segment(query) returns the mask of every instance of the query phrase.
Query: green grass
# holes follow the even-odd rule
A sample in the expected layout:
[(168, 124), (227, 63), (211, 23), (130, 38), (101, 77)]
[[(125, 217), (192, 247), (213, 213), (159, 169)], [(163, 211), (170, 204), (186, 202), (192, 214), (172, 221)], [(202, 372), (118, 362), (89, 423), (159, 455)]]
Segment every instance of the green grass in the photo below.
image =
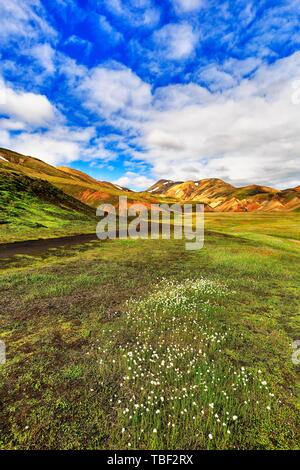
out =
[(205, 214), (206, 224), (207, 229), (215, 230), (224, 233), (229, 233), (233, 235), (243, 236), (243, 233), (247, 233), (252, 235), (267, 235), (282, 239), (285, 238), (300, 241), (300, 219), (299, 214), (295, 212), (269, 213), (209, 213)]
[(96, 227), (96, 208), (102, 203), (118, 204), (120, 195), (126, 195), (129, 201), (136, 202), (140, 200), (149, 204), (158, 200), (149, 194), (145, 193), (141, 194), (121, 191), (106, 183), (89, 183), (73, 177), (40, 161), (27, 157), (29, 161), (28, 166), (21, 166), (0, 162), (0, 244), (39, 238), (49, 238), (94, 232)]
[(8, 358), (6, 366), (0, 366), (0, 429), (0, 448), (5, 449), (144, 449), (232, 449), (299, 449), (299, 370), (292, 362), (292, 341), (300, 338), (299, 305), (299, 254), (297, 249), (299, 214), (286, 215), (283, 229), (281, 215), (208, 214), (205, 247), (201, 251), (187, 252), (182, 241), (143, 240), (100, 242), (48, 252), (36, 257), (25, 257), (5, 262), (0, 279), (1, 298), (0, 303), (1, 339), (6, 342)]
[(96, 219), (94, 210), (88, 207), (59, 190), (46, 181), (10, 172), (0, 171), (0, 204), (1, 208), (0, 219), (0, 243), (37, 238), (43, 238), (74, 234), (79, 233), (92, 232), (95, 228)]

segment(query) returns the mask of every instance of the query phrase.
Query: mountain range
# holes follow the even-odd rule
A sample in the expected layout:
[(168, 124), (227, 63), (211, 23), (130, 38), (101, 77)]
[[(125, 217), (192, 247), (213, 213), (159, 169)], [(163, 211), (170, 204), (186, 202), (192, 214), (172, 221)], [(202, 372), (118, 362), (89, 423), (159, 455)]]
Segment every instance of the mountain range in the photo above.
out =
[(207, 211), (226, 212), (250, 212), (259, 211), (263, 212), (282, 211), (291, 211), (300, 209), (300, 186), (284, 190), (280, 190), (265, 186), (261, 186), (255, 184), (242, 187), (236, 187), (220, 179), (212, 178), (195, 181), (175, 182), (168, 180), (160, 180), (148, 189), (151, 194), (156, 196), (174, 199), (183, 202), (200, 202), (204, 204)]
[[(9, 180), (14, 180), (10, 190), (19, 192), (19, 197), (29, 192), (33, 192), (36, 198), (46, 200), (57, 206), (91, 213), (91, 208), (96, 208), (99, 204), (106, 202), (117, 206), (119, 195), (127, 196), (129, 204), (136, 202), (142, 202), (147, 204), (164, 202), (195, 203), (204, 203), (206, 212), (247, 212), (300, 211), (300, 186), (284, 190), (280, 190), (265, 186), (260, 186), (255, 184), (242, 187), (236, 187), (220, 179), (212, 178), (195, 181), (173, 181), (165, 179), (160, 180), (145, 191), (137, 192), (106, 181), (99, 181), (80, 171), (67, 167), (55, 167), (33, 157), (20, 154), (0, 147), (0, 191), (3, 195), (4, 181), (6, 194), (6, 204), (10, 204), (9, 192), (7, 186)], [(12, 200), (17, 196), (11, 194)], [(3, 207), (3, 197), (1, 203)]]

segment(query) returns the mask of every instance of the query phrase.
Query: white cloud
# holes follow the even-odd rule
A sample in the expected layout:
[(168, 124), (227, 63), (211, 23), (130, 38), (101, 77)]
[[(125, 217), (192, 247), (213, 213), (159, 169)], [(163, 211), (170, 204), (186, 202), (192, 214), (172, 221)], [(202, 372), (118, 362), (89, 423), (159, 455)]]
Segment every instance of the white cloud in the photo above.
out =
[(190, 83), (185, 85), (178, 84), (159, 88), (155, 91), (154, 102), (155, 108), (159, 110), (176, 109), (182, 109), (188, 106), (193, 105), (199, 105), (204, 104), (213, 99), (213, 97), (209, 91), (205, 88), (199, 86), (193, 83)]
[(172, 0), (172, 2), (177, 13), (185, 13), (199, 10), (204, 4), (204, 0)]
[(153, 27), (159, 22), (160, 18), (160, 11), (158, 7), (150, 0), (106, 0), (105, 3), (108, 10), (114, 14), (123, 18), (127, 20), (132, 26), (139, 27)]
[(42, 132), (25, 132), (12, 138), (8, 137), (6, 140), (5, 145), (10, 148), (23, 154), (33, 156), (53, 165), (66, 164), (83, 158), (82, 157), (88, 149), (88, 145), (90, 140), (94, 134), (94, 129), (90, 128), (84, 130), (62, 127), (54, 127), (53, 129)]
[(124, 114), (132, 118), (142, 115), (145, 109), (151, 102), (151, 87), (143, 81), (129, 69), (118, 64), (114, 64), (114, 68), (104, 67), (98, 67), (90, 71), (87, 77), (83, 79), (79, 87), (78, 91), (85, 96), (85, 103), (89, 108), (94, 110), (97, 114), (108, 118), (112, 115), (117, 113)]
[[(20, 152), (37, 157), (51, 164), (57, 164), (68, 163), (72, 161), (97, 158), (103, 157), (108, 158), (108, 155), (98, 154), (102, 149), (97, 141), (91, 146), (91, 141), (95, 136), (95, 131), (94, 127), (82, 128), (67, 127), (63, 117), (51, 103), (46, 96), (29, 92), (15, 90), (0, 79), (0, 96), (4, 97), (0, 102), (0, 114), (7, 116), (0, 119), (0, 145)], [(10, 134), (14, 131), (20, 131), (16, 134)]]
[[(1, 23), (0, 34), (0, 42), (3, 49), (7, 48), (14, 52), (9, 53), (8, 58), (3, 58), (0, 65), (2, 71), (7, 71), (15, 76), (15, 78), (20, 80), (22, 75), (20, 63), (22, 57), (33, 59), (26, 67), (26, 76), (28, 81), (38, 83), (45, 79), (45, 74), (53, 74), (55, 69), (54, 62), (55, 51), (52, 46), (56, 45), (59, 34), (51, 25), (48, 19), (46, 10), (40, 0), (28, 0), (24, 1), (14, 0), (0, 0)], [(43, 69), (43, 74), (36, 67)]]
[(108, 21), (106, 17), (102, 15), (99, 15), (98, 20), (99, 18), (99, 25), (102, 30), (108, 35), (109, 35), (109, 41), (114, 44), (117, 44), (123, 40), (123, 35), (114, 28), (112, 26)]
[[(199, 179), (207, 177), (219, 177), (238, 185), (252, 182), (264, 184), (271, 184), (281, 187), (288, 187), (299, 172), (300, 135), (299, 107), (292, 104), (293, 82), (300, 74), (300, 53), (295, 53), (290, 57), (280, 60), (274, 64), (261, 66), (251, 79), (245, 79), (238, 85), (220, 94), (203, 94), (203, 89), (195, 85), (188, 87), (188, 95), (186, 85), (166, 87), (156, 93), (156, 107), (148, 121), (140, 124), (141, 134), (139, 144), (144, 146), (145, 151), (140, 157), (153, 167), (153, 173), (157, 178), (164, 177), (172, 179)], [(172, 105), (164, 107), (167, 95), (172, 101)], [(159, 99), (162, 95), (162, 105), (159, 107)]]
[(73, 91), (78, 88), (79, 84), (86, 78), (88, 72), (85, 66), (80, 65), (73, 59), (61, 53), (58, 53), (57, 56), (59, 72), (66, 78), (67, 84), (70, 91)]
[[(126, 132), (121, 138), (123, 147), (126, 134), (126, 151), (136, 159), (152, 167), (154, 178), (164, 177), (176, 180), (218, 177), (239, 185), (253, 182), (281, 187), (288, 187), (299, 170), (300, 138), (299, 108), (292, 103), (293, 83), (300, 75), (300, 53), (295, 53), (290, 57), (282, 59), (271, 65), (259, 65), (260, 61), (249, 59), (245, 61), (228, 61), (223, 68), (216, 66), (211, 71), (217, 70), (225, 75), (227, 81), (221, 94), (217, 87), (210, 91), (194, 83), (172, 85), (159, 88), (151, 95), (151, 88), (129, 69), (118, 65), (93, 69), (89, 76), (81, 75), (80, 80), (80, 90), (86, 98), (86, 104), (107, 122)], [(150, 178), (145, 178), (144, 171), (128, 171), (117, 184), (139, 188), (148, 187)], [(215, 85), (222, 86), (221, 76), (214, 75)], [(141, 150), (132, 151), (128, 145), (137, 145)], [(251, 78), (241, 78), (247, 73)]]
[(222, 70), (218, 65), (213, 64), (203, 68), (197, 77), (202, 81), (209, 87), (211, 91), (215, 91), (222, 90), (233, 87), (233, 86), (237, 85), (237, 80), (231, 75)]
[(114, 161), (117, 157), (116, 153), (108, 148), (109, 146), (110, 140), (105, 137), (94, 138), (92, 145), (86, 148), (82, 153), (80, 159), (84, 161), (94, 161), (101, 160), (102, 163), (106, 164), (109, 162)]
[(0, 129), (5, 130), (13, 130), (11, 131), (17, 130), (21, 130), (25, 129), (25, 126), (23, 122), (18, 121), (11, 119), (7, 119), (4, 118), (0, 119)]
[(42, 126), (52, 121), (57, 114), (55, 107), (50, 102), (46, 96), (29, 92), (20, 91), (16, 91), (11, 87), (7, 85), (0, 78), (0, 94), (3, 98), (0, 102), (0, 113), (19, 120), (26, 124), (36, 126)]
[(137, 173), (128, 171), (128, 172), (124, 173), (126, 174), (115, 181), (112, 182), (117, 185), (130, 188), (138, 190), (142, 190), (149, 187), (154, 184), (155, 180), (139, 174)]
[(254, 57), (250, 57), (244, 60), (240, 60), (233, 58), (227, 59), (223, 65), (224, 71), (230, 74), (240, 81), (243, 77), (252, 73), (261, 65), (261, 59)]
[[(66, 164), (76, 160), (91, 161), (97, 159), (107, 162), (115, 158), (115, 154), (105, 148), (105, 142), (98, 138), (94, 127), (88, 127), (82, 128), (67, 126), (65, 119), (51, 103), (46, 96), (13, 89), (0, 79), (0, 94), (3, 98), (0, 102), (0, 113), (7, 117), (0, 119), (0, 145), (25, 154), (33, 156), (53, 165)], [(82, 76), (83, 69), (74, 65), (71, 60), (70, 64), (76, 73), (75, 84)], [(14, 131), (19, 131), (18, 135), (10, 133)]]
[(28, 52), (28, 56), (29, 55), (35, 59), (45, 71), (48, 74), (53, 74), (55, 70), (55, 51), (51, 46), (50, 44), (45, 43), (43, 44), (38, 44), (30, 49)]
[(28, 44), (33, 40), (38, 40), (42, 37), (46, 37), (55, 39), (57, 35), (56, 31), (51, 27), (45, 18), (45, 12), (43, 7), (39, 0), (28, 0), (21, 2), (18, 0), (0, 0), (1, 22), (0, 35), (0, 39), (3, 45), (11, 42), (15, 42), (20, 46), (20, 42)]
[(172, 60), (183, 60), (191, 57), (198, 42), (200, 36), (198, 31), (194, 30), (190, 24), (186, 22), (180, 23), (171, 23), (166, 25), (162, 28), (154, 33), (153, 37), (157, 47), (157, 51), (154, 52)]
[[(22, 91), (0, 81), (0, 113), (7, 117), (0, 120), (0, 133), (1, 145), (36, 156), (53, 164), (60, 164), (83, 159), (90, 161), (97, 159), (107, 162), (115, 158), (116, 150), (145, 163), (141, 168), (130, 168), (116, 183), (121, 185), (143, 189), (153, 184), (153, 179), (145, 175), (145, 168), (152, 167), (155, 179), (163, 177), (176, 180), (218, 177), (239, 185), (252, 182), (283, 187), (293, 186), (299, 171), (300, 135), (299, 107), (292, 103), (293, 82), (300, 78), (300, 52), (271, 64), (262, 64), (261, 59), (249, 58), (242, 61), (230, 59), (223, 64), (210, 64), (199, 74), (204, 83), (209, 84), (210, 91), (196, 83), (169, 85), (152, 92), (151, 87), (130, 69), (118, 63), (109, 63), (89, 70), (61, 54), (56, 54), (55, 63), (68, 82), (69, 89), (82, 99), (84, 106), (106, 124), (112, 125), (124, 132), (120, 138), (116, 133), (111, 142), (96, 138), (96, 133), (93, 128), (83, 129), (66, 128), (62, 117), (46, 96)], [(175, 60), (183, 60), (192, 55), (200, 34), (185, 22), (166, 26), (154, 34), (160, 56)], [(53, 70), (53, 46), (40, 42), (31, 49), (47, 71)], [(17, 135), (10, 137), (9, 131), (22, 131)], [(131, 145), (136, 145), (138, 150), (132, 152)]]
[(53, 165), (71, 162), (80, 158), (80, 148), (76, 142), (68, 140), (59, 140), (56, 135), (52, 133), (42, 134), (29, 134), (25, 133), (16, 138), (13, 143), (13, 148), (24, 154), (34, 156), (41, 159), (46, 162)]
[(248, 76), (251, 76), (261, 64), (261, 60), (259, 59), (252, 57), (242, 60), (231, 58), (227, 60), (222, 64), (217, 64), (213, 63), (201, 68), (195, 75), (196, 78), (206, 84), (212, 92), (220, 91), (235, 87), (239, 84), (241, 80)]

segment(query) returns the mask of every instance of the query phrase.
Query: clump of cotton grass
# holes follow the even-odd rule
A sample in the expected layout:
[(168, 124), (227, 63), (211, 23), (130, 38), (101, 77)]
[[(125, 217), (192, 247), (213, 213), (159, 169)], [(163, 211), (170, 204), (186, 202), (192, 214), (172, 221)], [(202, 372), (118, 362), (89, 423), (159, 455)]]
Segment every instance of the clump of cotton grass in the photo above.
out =
[[(119, 371), (119, 386), (112, 400), (121, 442), (126, 447), (129, 435), (132, 448), (175, 448), (182, 447), (193, 441), (195, 447), (220, 448), (231, 448), (242, 431), (243, 422), (247, 421), (248, 427), (256, 418), (257, 414), (261, 413), (261, 402), (264, 402), (266, 413), (270, 410), (271, 393), (261, 371), (256, 373), (244, 367), (233, 366), (226, 356), (226, 348), (231, 339), (231, 329), (216, 323), (213, 318), (219, 307), (218, 302), (232, 294), (225, 286), (207, 279), (200, 278), (195, 280), (190, 279), (180, 282), (173, 280), (163, 280), (146, 299), (127, 302), (127, 314), (122, 323), (122, 331), (116, 331), (108, 343), (118, 345), (117, 357), (111, 360), (109, 356), (109, 348), (97, 349), (101, 355), (101, 362), (110, 361), (110, 367)], [(118, 343), (118, 335), (126, 332), (128, 342)]]

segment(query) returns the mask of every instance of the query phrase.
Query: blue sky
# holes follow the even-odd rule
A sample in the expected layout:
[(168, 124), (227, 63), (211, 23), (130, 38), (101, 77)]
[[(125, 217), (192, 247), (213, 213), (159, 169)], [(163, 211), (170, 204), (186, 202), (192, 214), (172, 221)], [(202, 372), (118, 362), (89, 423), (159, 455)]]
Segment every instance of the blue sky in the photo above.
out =
[(0, 36), (0, 145), (38, 157), (54, 165), (66, 165), (83, 170), (97, 178), (137, 189), (145, 188), (160, 178), (181, 180), (217, 177), (238, 185), (255, 183), (287, 188), (299, 184), (300, 126), (299, 114), (300, 64), (300, 1), (287, 1), (141, 0), (22, 0), (0, 0), (1, 25)]

